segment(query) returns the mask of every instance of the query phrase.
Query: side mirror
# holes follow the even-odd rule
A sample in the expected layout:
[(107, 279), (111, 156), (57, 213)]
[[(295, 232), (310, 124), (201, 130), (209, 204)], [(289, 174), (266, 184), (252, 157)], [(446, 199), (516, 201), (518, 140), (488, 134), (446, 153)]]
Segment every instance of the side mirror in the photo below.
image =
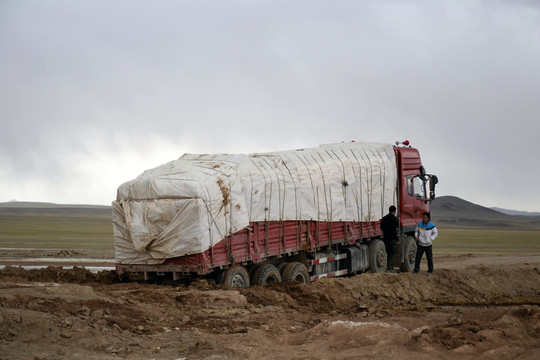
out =
[(429, 198), (430, 200), (434, 200), (435, 198), (435, 186), (438, 182), (438, 177), (435, 175), (429, 175)]

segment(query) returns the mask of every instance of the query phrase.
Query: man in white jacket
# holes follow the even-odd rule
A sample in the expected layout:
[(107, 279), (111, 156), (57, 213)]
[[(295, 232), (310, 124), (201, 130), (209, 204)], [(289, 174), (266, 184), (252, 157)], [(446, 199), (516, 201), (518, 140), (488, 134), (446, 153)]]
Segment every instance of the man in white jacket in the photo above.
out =
[(433, 239), (434, 241), (438, 234), (435, 224), (430, 221), (430, 213), (425, 211), (422, 215), (422, 222), (419, 222), (415, 231), (415, 237), (417, 244), (417, 251), (416, 255), (414, 272), (415, 274), (419, 273), (420, 269), (420, 264), (424, 253), (426, 253), (426, 256), (428, 264), (428, 275), (431, 275), (433, 272), (433, 260), (432, 245)]

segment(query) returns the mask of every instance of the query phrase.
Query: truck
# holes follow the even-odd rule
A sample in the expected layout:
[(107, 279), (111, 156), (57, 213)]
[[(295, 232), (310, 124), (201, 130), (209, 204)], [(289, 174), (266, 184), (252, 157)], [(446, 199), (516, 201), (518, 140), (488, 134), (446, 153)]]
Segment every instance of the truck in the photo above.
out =
[(240, 154), (185, 154), (178, 159), (144, 172), (135, 179), (124, 183), (118, 188), (116, 200), (112, 202), (116, 271), (122, 279), (142, 281), (187, 281), (203, 278), (229, 288), (284, 282), (306, 283), (327, 277), (348, 276), (365, 272), (379, 273), (386, 271), (388, 258), (379, 223), (391, 205), (396, 206), (399, 223), (398, 254), (390, 266), (404, 272), (413, 272), (416, 252), (414, 232), (423, 212), (429, 211), (429, 204), (435, 197), (436, 176), (425, 172), (418, 150), (405, 141), (388, 144), (350, 141), (310, 148), (264, 153)]

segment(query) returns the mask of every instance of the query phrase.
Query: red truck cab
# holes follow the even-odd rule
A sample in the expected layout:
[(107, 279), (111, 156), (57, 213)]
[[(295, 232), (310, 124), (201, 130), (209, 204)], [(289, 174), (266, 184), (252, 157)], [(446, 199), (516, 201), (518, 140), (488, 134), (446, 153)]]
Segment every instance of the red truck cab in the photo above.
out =
[(419, 152), (417, 149), (409, 147), (395, 147), (398, 175), (399, 198), (400, 223), (404, 232), (408, 232), (415, 227), (423, 212), (429, 211), (429, 202), (434, 199), (435, 195), (434, 188), (438, 181), (437, 176), (426, 174), (422, 164)]
[[(402, 261), (408, 267), (412, 266), (413, 259), (405, 259), (415, 252), (410, 248), (415, 247), (413, 236), (416, 227), (421, 218), (423, 212), (429, 212), (429, 204), (435, 197), (435, 186), (438, 182), (437, 176), (426, 173), (421, 161), (419, 151), (415, 148), (410, 147), (408, 140), (401, 143), (398, 142), (394, 148), (396, 156), (396, 161), (398, 177), (398, 203), (400, 228), (402, 236)], [(407, 268), (403, 270), (412, 271)]]

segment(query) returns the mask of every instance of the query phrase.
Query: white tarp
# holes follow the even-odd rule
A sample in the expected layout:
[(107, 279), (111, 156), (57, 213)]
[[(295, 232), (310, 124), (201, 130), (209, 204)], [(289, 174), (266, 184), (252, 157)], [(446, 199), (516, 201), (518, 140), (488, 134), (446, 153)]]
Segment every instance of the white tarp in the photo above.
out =
[(203, 252), (230, 234), (247, 227), (250, 221), (308, 220), (325, 221), (377, 221), (384, 215), (390, 205), (396, 204), (396, 167), (392, 145), (368, 143), (342, 143), (325, 145), (315, 148), (270, 153), (232, 155), (228, 154), (204, 155), (185, 154), (181, 158), (145, 172), (133, 180), (122, 184), (118, 189), (117, 200), (113, 202), (113, 224), (115, 240), (116, 262), (130, 264), (158, 264), (169, 258)]

